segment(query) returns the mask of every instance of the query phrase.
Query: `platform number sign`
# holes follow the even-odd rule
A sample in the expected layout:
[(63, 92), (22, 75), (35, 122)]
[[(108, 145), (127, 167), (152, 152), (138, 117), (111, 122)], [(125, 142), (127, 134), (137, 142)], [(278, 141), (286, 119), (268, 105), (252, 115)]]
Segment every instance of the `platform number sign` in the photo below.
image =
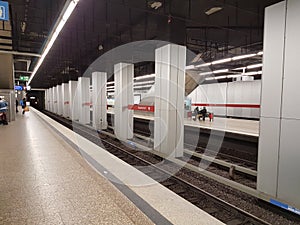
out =
[(0, 20), (4, 21), (8, 21), (9, 19), (9, 7), (8, 2), (0, 1)]

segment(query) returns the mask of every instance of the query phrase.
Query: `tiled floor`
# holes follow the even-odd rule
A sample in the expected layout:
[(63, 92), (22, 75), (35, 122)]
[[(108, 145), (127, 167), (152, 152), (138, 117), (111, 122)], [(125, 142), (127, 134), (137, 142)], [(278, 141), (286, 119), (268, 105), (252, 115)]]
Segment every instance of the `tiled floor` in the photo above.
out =
[(60, 137), (53, 131), (35, 114), (30, 112), (22, 116), (18, 116), (16, 121), (11, 123), (7, 126), (0, 126), (0, 220), (0, 224), (96, 224), (152, 224), (152, 222), (111, 184), (107, 180), (91, 169), (81, 157)]

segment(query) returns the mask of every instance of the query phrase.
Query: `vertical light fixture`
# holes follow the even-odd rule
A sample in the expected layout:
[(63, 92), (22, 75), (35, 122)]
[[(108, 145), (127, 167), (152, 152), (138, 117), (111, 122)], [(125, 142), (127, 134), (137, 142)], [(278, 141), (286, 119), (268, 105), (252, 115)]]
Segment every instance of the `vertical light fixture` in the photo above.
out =
[(50, 34), (48, 39), (43, 50), (40, 58), (39, 58), (37, 63), (30, 78), (28, 82), (28, 86), (29, 85), (36, 74), (38, 70), (42, 64), (45, 58), (49, 52), (64, 26), (67, 21), (77, 5), (79, 1), (80, 0), (68, 0), (65, 5), (58, 19), (55, 24), (53, 29)]

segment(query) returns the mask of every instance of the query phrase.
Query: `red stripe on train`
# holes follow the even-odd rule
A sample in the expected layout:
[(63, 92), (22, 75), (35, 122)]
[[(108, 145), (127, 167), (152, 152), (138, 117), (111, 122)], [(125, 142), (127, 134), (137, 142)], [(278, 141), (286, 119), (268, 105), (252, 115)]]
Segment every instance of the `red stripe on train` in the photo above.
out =
[(225, 107), (242, 108), (260, 108), (260, 105), (254, 104), (215, 104), (199, 103), (194, 103), (196, 104), (192, 104), (192, 106), (211, 107)]

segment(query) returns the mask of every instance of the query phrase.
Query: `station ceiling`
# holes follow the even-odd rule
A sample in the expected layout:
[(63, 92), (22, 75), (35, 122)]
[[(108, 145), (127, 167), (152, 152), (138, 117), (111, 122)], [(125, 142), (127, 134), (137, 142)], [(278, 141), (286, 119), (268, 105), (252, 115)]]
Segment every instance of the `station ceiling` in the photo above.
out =
[[(120, 45), (139, 40), (161, 40), (184, 45), (205, 61), (210, 61), (230, 56), (255, 52), (262, 50), (263, 46), (263, 34), (264, 8), (281, 0), (155, 0), (80, 0), (76, 8), (63, 29), (30, 86), (38, 88), (47, 88), (81, 76), (92, 62), (106, 52)], [(21, 52), (40, 53), (47, 38), (64, 5), (67, 0), (9, 0), (11, 11), (11, 37), (4, 37), (11, 40), (11, 50)], [(28, 72), (32, 71), (37, 61), (37, 57), (15, 55), (15, 70)], [(204, 13), (215, 7), (221, 7), (220, 11), (210, 15)], [(148, 70), (141, 65), (137, 73)], [(156, 3), (161, 3), (159, 8), (155, 9)], [(16, 76), (25, 75), (20, 72)]]

